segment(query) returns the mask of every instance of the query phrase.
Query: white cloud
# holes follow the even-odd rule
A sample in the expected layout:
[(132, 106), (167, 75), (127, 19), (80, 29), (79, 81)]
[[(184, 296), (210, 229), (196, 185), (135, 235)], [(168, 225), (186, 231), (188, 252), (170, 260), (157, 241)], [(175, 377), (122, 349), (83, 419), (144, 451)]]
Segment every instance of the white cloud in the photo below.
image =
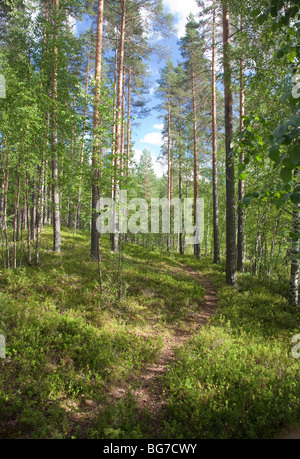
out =
[(138, 149), (135, 149), (133, 160), (134, 162), (139, 163), (142, 153), (142, 150)]
[(75, 35), (79, 34), (78, 33), (77, 24), (75, 18), (70, 15), (68, 15), (68, 24), (71, 29), (72, 33)]
[(159, 161), (157, 159), (154, 154), (152, 154), (153, 168), (156, 175), (159, 178), (163, 177), (163, 175), (167, 173), (167, 166)]
[(199, 12), (199, 8), (197, 4), (196, 0), (164, 0), (164, 4), (170, 9), (171, 13), (175, 15), (175, 19), (177, 20), (176, 26), (178, 30), (178, 38), (184, 37), (185, 33), (185, 26), (187, 21), (187, 17), (188, 17), (190, 13), (197, 15)]
[(163, 145), (163, 136), (161, 131), (162, 131), (164, 127), (164, 125), (162, 124), (156, 124), (152, 127), (156, 130), (157, 130), (161, 132), (152, 132), (145, 135), (143, 139), (141, 139), (141, 143), (145, 143), (150, 145), (161, 146)]
[(163, 138), (161, 132), (153, 132), (145, 135), (143, 139), (141, 139), (141, 143), (145, 143), (150, 145), (161, 146), (162, 146), (163, 142)]
[[(150, 94), (151, 96), (155, 95), (155, 93), (157, 90), (159, 85), (157, 84), (159, 83), (154, 83), (150, 89)], [(152, 75), (154, 75), (154, 71), (152, 72), (151, 70)], [(155, 72), (158, 72), (158, 69), (156, 69)]]

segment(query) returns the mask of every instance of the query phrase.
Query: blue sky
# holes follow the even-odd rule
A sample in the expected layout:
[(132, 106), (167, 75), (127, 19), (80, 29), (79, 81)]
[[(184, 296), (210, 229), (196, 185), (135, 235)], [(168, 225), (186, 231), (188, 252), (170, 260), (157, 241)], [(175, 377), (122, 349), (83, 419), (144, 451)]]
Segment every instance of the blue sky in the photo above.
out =
[[(157, 162), (157, 158), (160, 154), (162, 142), (162, 137), (161, 133), (162, 127), (162, 119), (159, 118), (159, 113), (153, 110), (147, 118), (136, 121), (140, 124), (134, 128), (133, 137), (135, 144), (135, 160), (138, 161), (141, 154), (145, 148), (151, 152), (153, 160), (154, 169), (157, 175), (161, 176), (165, 170), (164, 166)], [(166, 12), (171, 12), (174, 16), (174, 24), (177, 30), (173, 37), (163, 43), (169, 46), (172, 58), (175, 65), (180, 61), (180, 55), (177, 43), (179, 38), (184, 36), (186, 20), (188, 16), (191, 12), (195, 14), (199, 11), (196, 0), (163, 0)], [(150, 97), (150, 106), (153, 107), (160, 103), (155, 98), (153, 93), (155, 89), (157, 80), (159, 79), (160, 69), (165, 66), (166, 61), (159, 62), (154, 55), (149, 62), (149, 67), (151, 75), (151, 84), (152, 88)], [(76, 23), (76, 34), (84, 31), (89, 24), (85, 19), (82, 23)]]
[[(138, 160), (141, 153), (146, 147), (152, 153), (154, 169), (157, 175), (161, 176), (164, 171), (166, 171), (166, 166), (159, 163), (156, 159), (160, 154), (162, 142), (162, 137), (161, 133), (162, 127), (162, 120), (159, 116), (159, 113), (154, 110), (149, 117), (141, 122), (140, 126), (138, 126), (133, 134), (133, 139), (135, 142), (136, 160)], [(171, 57), (175, 66), (181, 59), (178, 47), (178, 40), (185, 34), (185, 26), (187, 17), (191, 12), (195, 14), (199, 11), (196, 0), (164, 0), (165, 8), (166, 12), (171, 12), (174, 16), (174, 24), (177, 30), (173, 37), (164, 43), (170, 47)], [(154, 55), (149, 64), (153, 81), (152, 84), (153, 91), (156, 86), (156, 80), (159, 79), (160, 70), (165, 66), (166, 61), (158, 62)], [(153, 97), (150, 104), (154, 106), (160, 102)]]

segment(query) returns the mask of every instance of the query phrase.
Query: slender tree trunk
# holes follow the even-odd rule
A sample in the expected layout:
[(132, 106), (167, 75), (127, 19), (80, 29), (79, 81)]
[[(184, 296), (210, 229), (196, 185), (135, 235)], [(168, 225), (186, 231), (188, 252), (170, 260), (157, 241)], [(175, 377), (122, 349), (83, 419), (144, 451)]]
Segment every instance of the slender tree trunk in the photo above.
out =
[[(51, 112), (47, 111), (46, 116), (45, 136), (46, 140), (46, 145), (43, 158), (44, 163), (42, 181), (42, 192), (41, 215), (41, 226), (48, 224), (48, 206), (50, 207), (48, 200), (48, 176), (47, 172), (48, 168), (48, 159), (46, 159), (49, 146), (50, 119), (50, 113)], [(42, 97), (43, 81), (45, 72), (44, 70), (44, 66), (46, 62), (49, 57), (49, 50), (47, 44), (47, 29), (49, 21), (49, 8), (50, 4), (49, 0), (46, 0), (45, 23), (43, 34), (43, 44), (45, 48), (42, 53), (41, 66), (41, 70), (40, 93)], [(49, 84), (47, 88), (48, 97), (51, 97)]]
[[(67, 227), (71, 229), (72, 217), (72, 211), (74, 211), (73, 198), (72, 196), (71, 200), (68, 196), (67, 209), (68, 207), (67, 218)], [(75, 130), (75, 126), (73, 122), (72, 126), (71, 137), (71, 142), (70, 157), (71, 163), (73, 162), (74, 152), (74, 148)], [(75, 93), (73, 96), (73, 108), (75, 114), (76, 105), (75, 95)], [(74, 215), (74, 219), (75, 221), (75, 217)]]
[[(300, 252), (299, 248), (300, 220), (300, 203), (295, 203), (293, 210), (293, 233), (298, 235), (298, 237), (292, 240), (291, 253), (291, 259), (290, 286), (289, 295), (290, 301), (293, 306), (299, 306), (299, 256)], [(300, 173), (298, 169), (295, 169), (294, 176), (296, 183), (299, 184), (300, 182)]]
[[(16, 193), (14, 214), (13, 233), (13, 268), (17, 269), (17, 223), (19, 210), (20, 194), (20, 173), (18, 173), (17, 184)], [(21, 162), (20, 160), (18, 169), (20, 170)]]
[(49, 206), (48, 199), (48, 179), (47, 175), (48, 165), (48, 160), (45, 161), (44, 180), (44, 185), (43, 194), (44, 198), (43, 215), (43, 225), (47, 225), (48, 223), (48, 204)]
[[(170, 84), (169, 82), (168, 97), (168, 186), (167, 192), (168, 194), (168, 209), (169, 219), (171, 216), (171, 187), (172, 178), (171, 157), (171, 102), (170, 97), (171, 99), (170, 90)], [(167, 251), (170, 252), (171, 250), (171, 233), (169, 233), (167, 239)]]
[(3, 172), (3, 167), (2, 170), (2, 177), (3, 177), (1, 181), (1, 191), (0, 208), (0, 226), (2, 230), (3, 228), (3, 217), (4, 203), (5, 185), (5, 180), (4, 178), (5, 176)]
[[(1, 220), (1, 224), (3, 229), (5, 244), (4, 266), (10, 270), (10, 262), (9, 243), (8, 239), (7, 220), (7, 195), (8, 191), (9, 173), (9, 166), (10, 160), (9, 155), (6, 151), (6, 143), (4, 140), (4, 144), (2, 160), (3, 185), (3, 203)], [(5, 260), (6, 255), (6, 262)]]
[[(245, 213), (244, 208), (239, 204), (243, 201), (245, 192), (245, 184), (244, 180), (239, 180), (238, 187), (238, 199), (239, 203), (237, 211), (237, 222), (238, 227), (237, 236), (237, 270), (242, 273), (244, 273), (245, 267), (245, 232), (244, 228), (245, 220)], [(245, 60), (241, 59), (240, 64), (240, 131), (243, 131), (244, 126), (245, 104), (244, 79), (244, 61)], [(239, 158), (240, 164), (244, 164), (244, 151), (242, 151)], [(241, 30), (243, 30), (243, 23), (241, 19)]]
[(217, 120), (216, 97), (216, 77), (215, 70), (216, 48), (216, 42), (215, 44), (216, 36), (216, 8), (214, 2), (213, 19), (213, 36), (212, 59), (212, 139), (213, 153), (212, 164), (213, 186), (213, 229), (214, 251), (214, 263), (220, 264), (220, 252), (219, 229), (219, 215), (218, 192), (218, 186), (217, 163)]
[(59, 254), (61, 251), (61, 232), (60, 209), (59, 178), (58, 165), (58, 153), (57, 149), (58, 145), (57, 111), (57, 85), (58, 63), (58, 47), (57, 49), (58, 29), (59, 0), (54, 0), (54, 59), (53, 70), (52, 93), (53, 104), (52, 117), (52, 185), (53, 207), (53, 250)]
[(125, 94), (126, 73), (124, 69), (123, 76), (123, 85), (122, 106), (122, 110), (121, 131), (121, 142), (120, 163), (120, 175), (123, 176), (124, 174), (124, 165), (125, 161), (124, 157), (125, 145), (125, 101), (126, 103)]
[(25, 193), (26, 204), (27, 218), (27, 241), (28, 259), (28, 263), (30, 266), (32, 261), (31, 256), (31, 249), (30, 220), (30, 214), (29, 195), (29, 188), (28, 171), (26, 171)]
[(5, 141), (4, 142), (4, 147), (0, 149), (1, 153), (1, 167), (2, 171), (1, 188), (0, 210), (0, 225), (1, 229), (3, 229), (4, 211), (5, 196), (6, 182), (6, 170), (7, 170), (6, 166)]
[[(179, 102), (179, 133), (178, 131), (179, 137), (179, 196), (180, 202), (182, 202), (183, 194), (183, 185), (182, 164), (182, 125), (181, 106), (181, 102)], [(179, 234), (179, 250), (181, 255), (185, 254), (184, 236), (183, 229), (181, 225), (181, 230)]]
[(97, 25), (96, 49), (95, 68), (95, 84), (94, 105), (93, 128), (93, 138), (94, 144), (93, 148), (92, 165), (93, 176), (92, 183), (92, 211), (91, 234), (91, 256), (98, 261), (99, 259), (99, 240), (100, 236), (97, 230), (97, 222), (98, 214), (96, 208), (99, 197), (99, 147), (100, 141), (99, 136), (100, 116), (99, 109), (101, 94), (100, 88), (101, 84), (102, 68), (102, 49), (103, 27), (103, 22), (104, 0), (98, 0)]
[(234, 155), (232, 146), (233, 132), (233, 113), (232, 92), (230, 50), (230, 25), (229, 2), (223, 3), (223, 29), (224, 63), (224, 77), (225, 99), (225, 133), (226, 155), (226, 282), (230, 285), (237, 287), (236, 254), (236, 236), (235, 197), (235, 184), (234, 161)]
[[(197, 222), (197, 199), (199, 198), (198, 175), (198, 146), (197, 123), (197, 116), (196, 95), (196, 91), (195, 72), (192, 68), (192, 82), (193, 104), (193, 128), (194, 150), (194, 226)], [(201, 259), (201, 252), (199, 243), (194, 244), (194, 254), (197, 259)]]
[(30, 221), (31, 235), (31, 240), (35, 241), (35, 237), (36, 217), (36, 180), (34, 177), (33, 182), (33, 189), (31, 197), (31, 217)]
[(210, 227), (209, 223), (210, 217), (209, 210), (208, 208), (207, 217), (207, 227), (205, 243), (205, 255), (206, 259), (208, 255), (208, 248), (210, 232)]
[(257, 226), (256, 224), (257, 229), (257, 233), (254, 245), (254, 253), (253, 258), (252, 271), (253, 275), (257, 276), (258, 272), (258, 262), (259, 250), (261, 238), (261, 217), (260, 206), (258, 209), (257, 222)]
[(52, 216), (51, 207), (50, 203), (52, 202), (52, 184), (50, 180), (49, 186), (49, 190), (48, 203), (49, 201), (48, 210), (48, 224), (51, 225), (52, 223)]
[(86, 130), (87, 110), (88, 102), (89, 77), (90, 61), (90, 44), (89, 42), (87, 61), (86, 76), (85, 99), (84, 117), (83, 124), (83, 128), (81, 145), (80, 156), (80, 171), (78, 191), (77, 204), (75, 211), (74, 222), (74, 230), (75, 234), (79, 224), (80, 214), (81, 197), (82, 187), (82, 170), (84, 155), (85, 140)]
[[(127, 100), (127, 141), (126, 162), (126, 184), (128, 187), (128, 181), (130, 173), (130, 167), (131, 135), (131, 118), (130, 120), (131, 114), (131, 78), (132, 74), (131, 67), (129, 67), (128, 72), (128, 80), (127, 85), (128, 83)], [(128, 240), (128, 233), (126, 233), (125, 238), (126, 243)]]
[(21, 235), (22, 223), (22, 207), (21, 209), (19, 205), (19, 208), (17, 214), (17, 223), (16, 234), (16, 238), (17, 242), (20, 242)]
[(127, 150), (126, 167), (127, 179), (129, 176), (129, 171), (130, 155), (130, 151), (131, 131), (130, 119), (131, 113), (131, 70), (129, 67), (128, 76), (128, 93), (127, 98), (128, 96), (127, 107)]
[(44, 153), (43, 151), (42, 162), (40, 168), (40, 172), (39, 183), (37, 199), (37, 216), (36, 235), (36, 239), (35, 260), (35, 264), (38, 265), (39, 263), (40, 238), (41, 233), (42, 221), (42, 192), (43, 186), (44, 164)]
[(276, 216), (275, 222), (274, 229), (272, 236), (271, 246), (269, 264), (269, 274), (270, 278), (272, 276), (274, 261), (274, 255), (276, 239), (278, 231), (278, 228), (280, 220), (282, 213), (282, 209)]
[[(114, 193), (115, 202), (117, 203), (119, 199), (119, 191), (120, 185), (118, 175), (119, 177), (120, 160), (121, 148), (122, 114), (123, 88), (124, 57), (125, 45), (125, 40), (126, 12), (126, 0), (122, 0), (122, 20), (120, 40), (119, 65), (119, 74), (117, 92), (116, 119), (116, 146), (114, 166), (115, 166)], [(115, 232), (112, 239), (112, 251), (118, 254), (119, 250), (119, 239), (118, 216), (116, 211), (115, 220)]]
[[(116, 116), (117, 94), (117, 87), (118, 59), (118, 55), (119, 47), (118, 49), (119, 38), (119, 34), (118, 29), (117, 27), (116, 36), (115, 61), (114, 70), (114, 88), (113, 95), (114, 93), (113, 116), (113, 121), (112, 144), (112, 163), (111, 186), (111, 198), (114, 199), (114, 168), (116, 148)], [(113, 244), (113, 234), (110, 235), (111, 239), (111, 243)]]

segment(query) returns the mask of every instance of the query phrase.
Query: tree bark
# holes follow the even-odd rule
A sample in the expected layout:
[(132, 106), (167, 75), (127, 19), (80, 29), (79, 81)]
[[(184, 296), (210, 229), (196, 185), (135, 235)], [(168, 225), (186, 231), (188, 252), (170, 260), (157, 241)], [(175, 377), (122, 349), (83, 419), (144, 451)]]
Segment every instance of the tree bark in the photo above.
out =
[(213, 229), (214, 251), (214, 263), (219, 264), (220, 262), (220, 252), (219, 229), (219, 216), (218, 193), (218, 187), (217, 164), (217, 121), (216, 98), (216, 78), (215, 69), (216, 47), (216, 8), (214, 2), (213, 19), (213, 36), (212, 59), (212, 139), (213, 153), (212, 164), (213, 186)]
[[(193, 128), (194, 150), (194, 226), (197, 222), (197, 199), (199, 198), (198, 175), (198, 153), (197, 149), (198, 147), (197, 124), (197, 114), (196, 97), (196, 93), (195, 72), (192, 68), (192, 82), (193, 104)], [(194, 254), (197, 259), (201, 259), (201, 252), (199, 243), (194, 244)]]
[[(118, 61), (118, 53), (119, 33), (118, 28), (117, 26), (116, 35), (116, 43), (115, 54), (114, 77), (114, 88), (113, 95), (114, 93), (113, 116), (113, 121), (112, 144), (112, 163), (111, 184), (111, 198), (114, 199), (114, 164), (115, 160), (116, 142), (116, 115), (117, 93), (117, 83)], [(110, 235), (111, 241), (112, 245), (113, 243), (113, 234)]]
[(89, 42), (87, 61), (86, 76), (85, 99), (84, 117), (83, 126), (82, 138), (80, 154), (80, 171), (78, 191), (77, 203), (75, 211), (74, 222), (74, 232), (76, 235), (76, 231), (79, 224), (80, 218), (81, 195), (82, 189), (82, 170), (84, 155), (85, 140), (86, 128), (87, 115), (88, 97), (89, 84), (90, 62), (90, 44)]
[[(179, 196), (180, 202), (182, 202), (183, 194), (183, 183), (182, 162), (183, 162), (182, 155), (182, 123), (181, 106), (181, 102), (179, 102), (179, 133), (178, 131), (179, 137)], [(181, 230), (179, 234), (179, 250), (181, 255), (184, 255), (185, 251), (184, 236), (182, 225)]]
[(280, 220), (282, 213), (282, 209), (276, 216), (274, 228), (272, 237), (269, 264), (269, 274), (270, 278), (272, 276), (274, 260), (274, 254), (276, 239), (278, 231), (278, 228)]
[[(17, 223), (19, 211), (20, 193), (20, 173), (18, 173), (17, 182), (14, 211), (13, 230), (13, 268), (16, 269), (17, 267)], [(20, 170), (21, 164), (21, 159), (19, 162), (18, 170)]]
[(91, 256), (98, 261), (99, 259), (99, 240), (100, 236), (96, 227), (98, 215), (96, 208), (99, 197), (99, 149), (100, 141), (99, 136), (100, 116), (99, 109), (101, 94), (102, 57), (103, 22), (104, 0), (98, 0), (97, 25), (96, 47), (95, 68), (95, 86), (94, 103), (93, 126), (93, 144), (92, 167), (92, 210), (91, 233)]
[[(172, 175), (171, 164), (171, 102), (170, 87), (170, 83), (169, 81), (168, 96), (168, 183), (167, 187), (168, 187), (167, 191), (168, 197), (168, 209), (169, 219), (171, 216), (171, 182), (172, 178), (171, 173)], [(170, 252), (171, 248), (171, 234), (168, 234), (167, 241), (167, 251)]]
[(44, 153), (43, 151), (42, 162), (40, 168), (40, 173), (38, 190), (37, 201), (36, 223), (36, 239), (35, 260), (35, 264), (38, 265), (39, 263), (39, 259), (40, 239), (42, 223), (42, 218), (43, 214), (42, 209), (42, 194), (43, 186), (44, 164)]
[[(237, 211), (237, 224), (238, 228), (237, 235), (237, 270), (242, 273), (244, 273), (245, 267), (245, 232), (244, 228), (245, 222), (245, 213), (244, 208), (240, 205), (244, 198), (245, 192), (245, 184), (244, 180), (239, 180), (238, 187), (238, 199), (239, 203)], [(240, 132), (243, 131), (244, 126), (245, 106), (244, 76), (244, 61), (245, 60), (241, 59), (240, 64)], [(242, 151), (239, 160), (240, 164), (244, 164), (244, 151)], [(241, 19), (241, 30), (243, 30), (243, 23)]]
[(127, 107), (127, 152), (126, 165), (126, 169), (127, 179), (129, 176), (129, 172), (130, 154), (130, 150), (131, 130), (130, 122), (131, 110), (131, 68), (129, 68), (128, 73), (128, 93), (127, 98), (128, 96)]
[(35, 237), (36, 217), (36, 180), (34, 177), (32, 186), (33, 190), (31, 196), (31, 211), (30, 209), (31, 215), (30, 224), (31, 236), (31, 240), (35, 241)]
[[(118, 176), (119, 176), (121, 145), (122, 123), (122, 112), (123, 90), (124, 58), (125, 45), (126, 11), (126, 0), (122, 0), (122, 20), (120, 40), (119, 65), (119, 72), (117, 93), (116, 118), (116, 146), (114, 166), (115, 166), (114, 193), (115, 202), (117, 203), (119, 199), (120, 184)], [(116, 211), (115, 220), (115, 232), (112, 239), (112, 251), (116, 253), (119, 251), (119, 238), (118, 217)]]
[(54, 0), (54, 10), (53, 14), (54, 18), (54, 51), (53, 49), (54, 57), (53, 71), (52, 92), (53, 105), (52, 116), (52, 186), (53, 208), (53, 250), (59, 254), (61, 251), (61, 236), (60, 205), (59, 183), (58, 160), (58, 154), (57, 150), (58, 142), (57, 113), (57, 84), (58, 62), (58, 50), (57, 46), (58, 32), (57, 30), (58, 26), (59, 0)]
[(236, 237), (235, 196), (235, 188), (234, 157), (232, 145), (233, 131), (233, 111), (232, 92), (230, 50), (230, 23), (229, 2), (223, 3), (223, 40), (224, 62), (224, 79), (225, 101), (225, 133), (226, 155), (226, 282), (230, 285), (237, 287), (236, 254)]
[(31, 256), (31, 246), (30, 227), (30, 214), (29, 197), (29, 193), (28, 188), (29, 190), (28, 170), (26, 172), (25, 192), (26, 205), (27, 217), (27, 241), (28, 259), (28, 263), (30, 266), (32, 261)]
[(2, 157), (2, 163), (3, 185), (3, 202), (2, 206), (1, 225), (1, 229), (3, 228), (5, 243), (5, 249), (6, 263), (4, 259), (4, 266), (10, 270), (10, 259), (9, 246), (7, 226), (7, 195), (8, 191), (9, 173), (9, 166), (10, 160), (9, 153), (6, 153), (6, 143), (4, 139), (4, 147), (2, 151), (3, 156)]
[[(293, 233), (298, 237), (292, 240), (291, 255), (291, 263), (290, 284), (289, 295), (290, 301), (293, 306), (299, 306), (299, 256), (300, 252), (299, 248), (300, 220), (300, 204), (295, 202), (293, 210)], [(295, 169), (294, 173), (294, 177), (298, 185), (300, 181), (300, 173), (298, 169)]]

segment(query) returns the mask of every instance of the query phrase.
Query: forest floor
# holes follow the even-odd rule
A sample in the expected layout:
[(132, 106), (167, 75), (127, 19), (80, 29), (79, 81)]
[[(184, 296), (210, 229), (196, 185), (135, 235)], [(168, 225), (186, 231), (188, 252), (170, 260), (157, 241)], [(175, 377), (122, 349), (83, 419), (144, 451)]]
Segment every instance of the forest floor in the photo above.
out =
[(110, 251), (108, 239), (101, 239), (103, 278), (103, 294), (99, 292), (97, 264), (89, 257), (89, 239), (86, 233), (63, 230), (62, 255), (57, 255), (50, 250), (52, 237), (51, 230), (45, 227), (42, 237), (41, 264), (37, 267), (24, 266), (18, 270), (0, 270), (0, 305), (1, 311), (0, 332), (6, 336), (6, 359), (0, 360), (0, 438), (101, 438), (105, 439), (255, 438), (274, 438), (297, 423), (300, 417), (300, 394), (299, 361), (292, 357), (291, 336), (298, 334), (300, 313), (287, 304), (287, 283), (267, 279), (255, 278), (251, 274), (239, 275), (239, 290), (233, 289), (225, 285), (223, 265), (215, 266), (208, 260), (195, 260), (193, 256), (159, 253), (153, 248), (124, 243), (121, 259)]
[(150, 415), (147, 425), (147, 432), (150, 437), (162, 438), (163, 433), (162, 428), (164, 421), (168, 416), (166, 406), (166, 396), (163, 383), (163, 376), (169, 370), (169, 366), (173, 363), (176, 357), (175, 350), (187, 344), (193, 333), (197, 332), (212, 316), (215, 312), (217, 308), (217, 296), (213, 285), (207, 278), (188, 266), (181, 264), (182, 265), (174, 270), (179, 272), (183, 270), (193, 277), (204, 287), (205, 291), (204, 301), (193, 315), (193, 325), (190, 329), (182, 328), (174, 328), (173, 333), (167, 337), (163, 337), (163, 345), (159, 356), (155, 363), (151, 363), (144, 368), (138, 376), (131, 377), (127, 382), (126, 380), (123, 388), (119, 387), (111, 393), (111, 398), (114, 403), (127, 393), (127, 387), (133, 385), (133, 381), (138, 384), (138, 388), (134, 390), (133, 396), (139, 409), (146, 412)]

